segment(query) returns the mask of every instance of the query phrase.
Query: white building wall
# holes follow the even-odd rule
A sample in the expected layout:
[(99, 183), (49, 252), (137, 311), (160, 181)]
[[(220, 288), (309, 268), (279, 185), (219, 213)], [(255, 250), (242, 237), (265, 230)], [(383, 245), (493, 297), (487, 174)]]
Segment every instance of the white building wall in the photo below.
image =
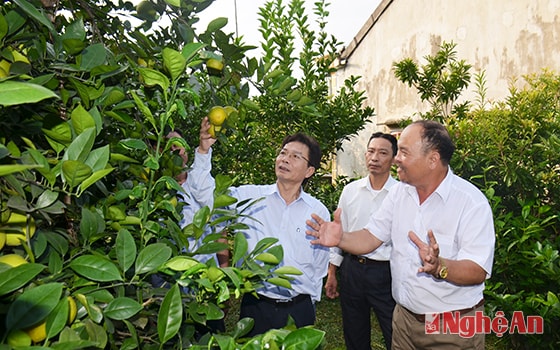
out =
[[(560, 72), (560, 0), (383, 0), (350, 44), (340, 54), (341, 67), (332, 76), (332, 91), (337, 91), (347, 77), (352, 75), (362, 77), (357, 88), (366, 91), (367, 99), (366, 104), (374, 107), (376, 116), (363, 132), (345, 144), (343, 150), (337, 154), (333, 175), (358, 176), (365, 175), (364, 153), (369, 135), (375, 131), (389, 131), (384, 123), (406, 118), (428, 109), (428, 105), (421, 103), (416, 89), (398, 81), (392, 70), (392, 64), (405, 58), (412, 58), (420, 64), (425, 64), (424, 56), (436, 54), (443, 41), (456, 43), (457, 59), (463, 59), (473, 66), (470, 71), (473, 75), (484, 70), (486, 75), (487, 97), (488, 101), (500, 101), (509, 95), (509, 88), (514, 79), (528, 74), (539, 73), (544, 67)], [(462, 97), (472, 101), (476, 99), (474, 79), (470, 79), (472, 84)]]

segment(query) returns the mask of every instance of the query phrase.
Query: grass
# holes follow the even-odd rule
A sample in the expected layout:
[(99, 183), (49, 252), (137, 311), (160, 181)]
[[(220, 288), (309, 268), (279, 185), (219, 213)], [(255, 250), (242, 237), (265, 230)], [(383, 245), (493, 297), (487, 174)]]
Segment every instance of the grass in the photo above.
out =
[[(325, 297), (317, 304), (315, 328), (325, 332), (324, 346), (320, 350), (344, 350), (345, 346), (342, 328), (341, 310), (339, 299), (332, 300)], [(381, 330), (374, 315), (372, 314), (371, 344), (372, 350), (384, 350), (385, 348)], [(504, 350), (511, 349), (510, 341), (508, 337), (499, 338), (492, 334), (486, 337), (486, 350)], [(227, 331), (232, 330), (239, 317), (239, 302), (232, 304), (225, 318)]]
[[(345, 349), (342, 327), (341, 309), (339, 299), (333, 299), (323, 298), (317, 305), (316, 314), (317, 312), (317, 318), (315, 328), (325, 331), (325, 340), (322, 350), (341, 350)], [(371, 333), (371, 346), (373, 350), (384, 350), (385, 346), (381, 330), (379, 327), (376, 317), (372, 314), (372, 318), (371, 322), (372, 326)]]

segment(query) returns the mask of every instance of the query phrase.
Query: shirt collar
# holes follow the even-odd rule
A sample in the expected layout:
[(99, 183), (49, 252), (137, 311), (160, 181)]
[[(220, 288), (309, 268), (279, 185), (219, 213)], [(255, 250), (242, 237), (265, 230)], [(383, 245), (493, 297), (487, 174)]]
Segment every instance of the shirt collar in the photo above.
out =
[[(382, 188), (381, 191), (388, 191), (390, 187), (399, 182), (390, 175), (389, 176)], [(368, 190), (375, 191), (372, 187), (370, 182), (369, 179), (369, 175), (363, 178), (362, 177), (362, 181), (361, 186), (368, 189)]]
[[(303, 188), (302, 186), (299, 197), (293, 202), (300, 200), (302, 200), (307, 204), (311, 206), (313, 203), (312, 198), (308, 193), (304, 192)], [(281, 198), (277, 184), (273, 184), (275, 185), (271, 185), (265, 195), (271, 195), (275, 193)]]
[(435, 192), (436, 193), (441, 197), (444, 202), (447, 202), (451, 193), (452, 184), (453, 180), (453, 174), (452, 170), (448, 165), (448, 171), (446, 176), (444, 179), (436, 189)]
[[(452, 169), (448, 166), (448, 172), (443, 180), (438, 186), (434, 192), (430, 196), (430, 197), (435, 194), (438, 195), (445, 203), (450, 197), (453, 180), (453, 173)], [(407, 192), (412, 195), (418, 197), (415, 187), (409, 184), (405, 184)]]

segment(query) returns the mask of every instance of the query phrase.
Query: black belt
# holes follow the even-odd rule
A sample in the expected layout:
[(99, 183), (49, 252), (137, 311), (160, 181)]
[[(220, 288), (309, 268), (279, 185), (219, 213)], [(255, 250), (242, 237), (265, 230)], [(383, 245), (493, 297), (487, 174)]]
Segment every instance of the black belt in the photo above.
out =
[[(484, 305), (484, 299), (481, 299), (477, 304), (473, 306), (468, 308), (450, 311), (447, 312), (452, 313), (458, 312), (460, 316), (461, 315), (472, 311)], [(413, 316), (420, 322), (425, 323), (425, 314), (417, 314), (409, 310), (403, 306), (401, 305), (403, 309)]]
[(259, 294), (257, 299), (278, 306), (289, 306), (297, 304), (304, 301), (309, 300), (310, 302), (311, 298), (310, 295), (306, 294), (299, 294), (295, 296), (288, 299), (276, 299), (272, 298), (262, 295)]
[(351, 259), (356, 261), (361, 264), (366, 265), (377, 265), (384, 264), (382, 265), (389, 264), (389, 261), (385, 260), (376, 260), (370, 259), (366, 257), (353, 255), (349, 255)]

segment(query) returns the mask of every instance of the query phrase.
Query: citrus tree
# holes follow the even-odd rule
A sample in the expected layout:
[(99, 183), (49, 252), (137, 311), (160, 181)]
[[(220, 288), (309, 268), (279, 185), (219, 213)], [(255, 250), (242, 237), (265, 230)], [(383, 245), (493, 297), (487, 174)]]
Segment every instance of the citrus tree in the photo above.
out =
[[(236, 348), (238, 343), (317, 347), (324, 334), (311, 328), (275, 330), (251, 340), (243, 338), (253, 321), (244, 319), (228, 334), (201, 334), (196, 331), (208, 321), (222, 319), (227, 302), (257, 289), (264, 280), (289, 287), (291, 276), (300, 272), (290, 267), (277, 267), (284, 254), (274, 239), (264, 239), (251, 253), (235, 219), (243, 209), (227, 209), (236, 201), (226, 193), (233, 180), (217, 175), (214, 207), (198, 210), (189, 226), (180, 228), (182, 202), (176, 200), (183, 190), (174, 178), (181, 170), (179, 157), (170, 151), (173, 145), (187, 148), (195, 142), (201, 117), (214, 105), (235, 105), (223, 127), (222, 139), (234, 130), (253, 105), (248, 99), (248, 82), (242, 80), (259, 69), (255, 59), (244, 61), (248, 48), (222, 30), (227, 20), (218, 18), (199, 34), (196, 30), (197, 15), (213, 1), (178, 2), (172, 1), (141, 2), (136, 8), (130, 2), (66, 1), (38, 1), (16, 0), (5, 2), (0, 14), (0, 124), (0, 197), (1, 211), (0, 234), (0, 334), (1, 342), (13, 347), (35, 345), (44, 348), (181, 348), (192, 346)], [(230, 247), (232, 267), (220, 268), (210, 262), (205, 265), (192, 257), (196, 254), (211, 254)], [(200, 238), (205, 231), (211, 233), (197, 251), (189, 251), (188, 237)], [(167, 133), (183, 124), (186, 138), (166, 138)], [(156, 27), (155, 22), (164, 16), (172, 21), (168, 27)], [(231, 242), (226, 245), (215, 240), (226, 231)], [(160, 286), (152, 282), (155, 275), (167, 282)], [(138, 26), (133, 25), (129, 15), (141, 19)]]

